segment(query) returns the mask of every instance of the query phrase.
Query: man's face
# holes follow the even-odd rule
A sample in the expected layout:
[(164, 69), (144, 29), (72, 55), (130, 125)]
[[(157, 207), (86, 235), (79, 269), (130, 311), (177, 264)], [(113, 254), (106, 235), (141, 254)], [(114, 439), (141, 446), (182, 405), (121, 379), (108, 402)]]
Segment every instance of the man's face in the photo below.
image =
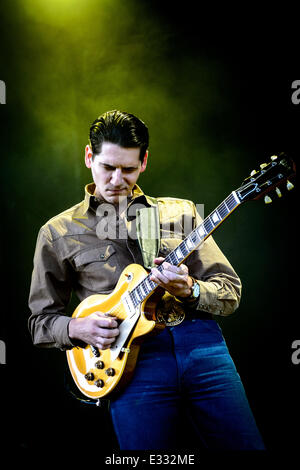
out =
[(132, 194), (132, 190), (137, 181), (140, 174), (145, 170), (147, 161), (147, 152), (142, 163), (139, 158), (140, 152), (140, 148), (124, 148), (116, 144), (108, 142), (103, 142), (101, 152), (92, 158), (92, 152), (89, 146), (86, 147), (85, 154), (85, 162), (87, 167), (91, 169), (92, 174), (96, 189), (95, 193), (97, 197), (109, 203), (118, 204), (127, 197)]

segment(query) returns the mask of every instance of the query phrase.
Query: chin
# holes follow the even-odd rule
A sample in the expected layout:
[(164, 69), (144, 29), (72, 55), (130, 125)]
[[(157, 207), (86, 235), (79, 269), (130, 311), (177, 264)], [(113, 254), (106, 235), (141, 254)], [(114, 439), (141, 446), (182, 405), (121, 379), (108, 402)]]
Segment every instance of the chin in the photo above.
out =
[(118, 204), (120, 203), (130, 195), (128, 193), (124, 191), (124, 193), (112, 194), (106, 194), (106, 201), (114, 204)]

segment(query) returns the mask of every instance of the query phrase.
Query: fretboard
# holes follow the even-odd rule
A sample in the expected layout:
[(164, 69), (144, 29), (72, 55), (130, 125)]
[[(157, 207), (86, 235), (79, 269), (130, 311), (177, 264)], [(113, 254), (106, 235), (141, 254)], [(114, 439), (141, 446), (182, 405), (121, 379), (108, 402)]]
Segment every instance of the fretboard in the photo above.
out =
[[(234, 211), (241, 202), (235, 191), (233, 191), (211, 214), (204, 219), (202, 223), (193, 230), (175, 249), (166, 256), (165, 261), (171, 264), (178, 266), (211, 235), (214, 230)], [(129, 294), (131, 301), (135, 307), (142, 303), (158, 286), (155, 282), (150, 279), (151, 274), (148, 274)], [(162, 271), (162, 266), (158, 265), (157, 270)]]

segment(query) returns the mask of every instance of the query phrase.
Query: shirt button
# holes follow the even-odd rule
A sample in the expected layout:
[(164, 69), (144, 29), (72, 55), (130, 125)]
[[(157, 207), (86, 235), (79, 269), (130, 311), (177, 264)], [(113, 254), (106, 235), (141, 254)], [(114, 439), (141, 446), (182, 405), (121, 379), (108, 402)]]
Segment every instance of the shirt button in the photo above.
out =
[(104, 254), (100, 254), (100, 259), (104, 259), (105, 255)]

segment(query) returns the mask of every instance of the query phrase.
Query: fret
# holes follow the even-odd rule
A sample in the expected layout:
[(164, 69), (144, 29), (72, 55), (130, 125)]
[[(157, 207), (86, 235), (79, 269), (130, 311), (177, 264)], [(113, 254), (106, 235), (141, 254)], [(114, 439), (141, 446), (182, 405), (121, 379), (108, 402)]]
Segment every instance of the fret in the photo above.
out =
[(154, 290), (157, 285), (154, 281), (150, 280), (150, 275), (148, 275), (142, 282), (142, 283), (144, 287), (145, 294), (144, 298), (148, 295)]
[(152, 291), (157, 285), (155, 282), (149, 279), (149, 284)]
[(147, 283), (146, 281), (147, 277), (146, 279), (142, 281), (140, 285), (143, 292), (144, 297), (145, 297), (151, 292), (151, 288), (149, 287), (147, 287)]
[(136, 292), (139, 302), (143, 301), (144, 299), (143, 293), (141, 289), (141, 285), (139, 284), (136, 288)]
[(237, 202), (235, 197), (233, 193), (232, 193), (225, 199), (227, 200), (225, 200), (228, 207), (231, 212), (237, 205), (239, 203)]
[(186, 242), (187, 249), (190, 251), (194, 249), (195, 247), (195, 245), (191, 239), (189, 235), (185, 240)]
[(230, 212), (234, 206), (235, 201), (233, 197), (231, 196), (233, 195), (231, 195), (227, 197), (225, 201), (226, 201), (226, 204), (229, 210)]
[(214, 228), (214, 225), (208, 216), (204, 221), (203, 223), (206, 231), (207, 233), (207, 234), (211, 232)]
[(140, 290), (140, 293), (143, 300), (145, 297), (145, 292), (143, 282), (142, 282), (138, 285), (138, 289)]
[(219, 211), (219, 207), (217, 207), (215, 211), (218, 216), (220, 222), (222, 219), (222, 218)]
[(177, 256), (178, 261), (181, 261), (184, 257), (184, 256), (181, 249), (181, 243), (175, 250), (176, 258)]
[(234, 202), (235, 202), (233, 197), (231, 193), (226, 199), (226, 203), (229, 209), (231, 210), (231, 209), (234, 204)]
[(131, 299), (134, 306), (135, 308), (138, 304), (138, 299), (137, 301), (135, 290), (134, 290), (129, 293), (131, 294), (129, 294)]
[(204, 226), (203, 222), (201, 225), (196, 228), (196, 229), (199, 239), (200, 240), (196, 242), (198, 243), (205, 238), (206, 234), (206, 231), (204, 227)]
[(144, 280), (145, 283), (147, 287), (148, 289), (148, 287), (151, 288), (151, 283), (152, 281), (150, 279), (150, 275), (148, 275)]
[(218, 225), (218, 224), (220, 221), (220, 217), (218, 213), (216, 212), (218, 211), (215, 211), (209, 216), (210, 220), (214, 226)]
[(239, 194), (235, 191), (234, 191), (231, 193), (234, 199), (235, 199), (235, 204), (236, 202), (235, 206), (239, 205), (242, 201), (238, 195)]
[(230, 210), (227, 202), (227, 197), (223, 202), (223, 203), (225, 206), (229, 214)]
[(195, 246), (196, 245), (197, 245), (201, 239), (200, 235), (199, 234), (199, 229), (202, 228), (201, 225), (200, 227), (196, 227), (198, 228), (194, 230), (190, 235), (191, 239)]
[(166, 261), (171, 263), (172, 264), (177, 265), (179, 261), (177, 258), (175, 251), (171, 252), (165, 260)]
[(225, 202), (222, 202), (218, 207), (217, 209), (219, 214), (221, 218), (222, 219), (223, 219), (228, 215), (229, 211), (226, 206)]
[[(146, 285), (145, 280), (148, 278), (146, 278), (131, 291), (130, 295), (132, 300), (135, 307), (139, 304), (145, 299), (147, 295), (151, 293), (156, 284), (154, 282), (153, 289), (150, 285), (147, 293), (147, 290), (145, 288)], [(149, 283), (150, 284), (151, 280)]]
[(150, 280), (150, 276), (148, 276), (149, 280), (149, 284), (152, 289), (156, 284), (154, 281)]
[(189, 251), (186, 241), (187, 240), (183, 240), (180, 245), (180, 248), (183, 255), (185, 257), (190, 253), (190, 249)]

